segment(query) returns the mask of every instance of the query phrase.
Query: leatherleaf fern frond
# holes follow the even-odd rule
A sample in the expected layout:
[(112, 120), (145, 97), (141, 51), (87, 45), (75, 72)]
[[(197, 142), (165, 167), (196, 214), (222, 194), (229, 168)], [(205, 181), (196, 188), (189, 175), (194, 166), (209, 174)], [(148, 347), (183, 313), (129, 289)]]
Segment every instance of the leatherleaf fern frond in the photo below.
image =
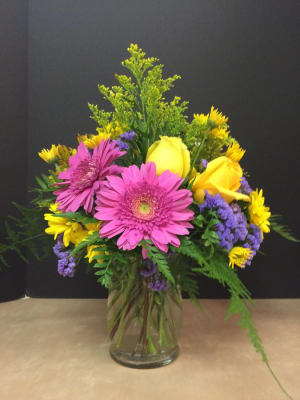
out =
[(145, 240), (140, 243), (144, 248), (147, 252), (147, 258), (152, 259), (153, 263), (157, 265), (158, 270), (170, 283), (175, 284), (175, 280), (174, 277), (171, 272), (165, 255), (158, 249), (155, 246), (151, 245), (151, 241)]
[(108, 288), (111, 281), (111, 276), (112, 278), (113, 271), (111, 267), (113, 257), (108, 253), (107, 248), (104, 244), (102, 246), (95, 248), (94, 253), (93, 260), (96, 260), (96, 262), (93, 266), (93, 268), (97, 270), (93, 273), (98, 277), (97, 282), (101, 282), (100, 283), (107, 288)]
[(280, 223), (282, 218), (281, 217), (280, 215), (273, 214), (270, 218), (270, 225), (272, 230), (284, 238), (291, 241), (296, 242), (300, 242), (300, 240), (293, 236), (291, 229), (288, 226), (281, 223)]
[(67, 212), (63, 213), (53, 214), (54, 217), (61, 218), (67, 218), (69, 221), (76, 222), (84, 224), (99, 223), (99, 220), (96, 219), (92, 217), (88, 217), (87, 215), (81, 212)]
[(229, 320), (229, 317), (236, 314), (240, 316), (239, 325), (242, 328), (247, 331), (247, 333), (256, 351), (260, 353), (263, 361), (267, 366), (270, 372), (275, 380), (287, 397), (291, 398), (282, 386), (278, 379), (271, 368), (266, 354), (263, 347), (262, 342), (254, 325), (249, 309), (252, 304), (251, 296), (249, 291), (240, 280), (236, 272), (229, 268), (227, 257), (223, 253), (216, 254), (210, 259), (205, 257), (205, 254), (200, 247), (197, 247), (188, 237), (183, 238), (180, 248), (173, 248), (178, 253), (187, 256), (197, 261), (199, 266), (192, 268), (193, 272), (201, 274), (212, 279), (216, 280), (230, 292), (230, 301), (229, 306), (225, 320)]
[(71, 251), (70, 256), (73, 256), (81, 251), (86, 249), (89, 246), (97, 244), (104, 244), (105, 242), (104, 240), (100, 238), (99, 233), (97, 230), (96, 232), (92, 233), (89, 235), (87, 237), (74, 247), (75, 248)]
[(5, 257), (7, 253), (14, 252), (25, 262), (28, 263), (27, 255), (27, 251), (33, 255), (36, 259), (40, 261), (46, 258), (50, 253), (53, 245), (52, 240), (49, 236), (45, 234), (46, 222), (45, 224), (43, 216), (44, 212), (43, 209), (23, 206), (17, 203), (13, 203), (19, 213), (18, 217), (9, 216), (10, 222), (6, 221), (5, 224), (7, 238), (6, 242), (0, 243), (0, 267), (2, 265), (9, 266)]
[(279, 380), (270, 366), (268, 358), (264, 350), (261, 339), (256, 330), (254, 326), (250, 312), (246, 305), (240, 296), (233, 294), (230, 289), (231, 294), (229, 306), (225, 320), (227, 320), (233, 315), (239, 315), (240, 317), (238, 324), (242, 329), (246, 330), (251, 341), (256, 351), (260, 353), (263, 361), (265, 363), (271, 374), (281, 389), (289, 399), (293, 399), (286, 391), (283, 387)]

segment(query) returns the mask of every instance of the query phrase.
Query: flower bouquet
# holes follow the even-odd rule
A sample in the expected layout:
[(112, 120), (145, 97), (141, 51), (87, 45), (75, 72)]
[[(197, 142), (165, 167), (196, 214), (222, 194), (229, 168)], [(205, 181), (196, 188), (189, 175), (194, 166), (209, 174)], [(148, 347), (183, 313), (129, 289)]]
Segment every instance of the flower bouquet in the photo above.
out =
[[(207, 114), (195, 114), (190, 122), (186, 116), (187, 103), (178, 97), (168, 101), (164, 96), (173, 86), (179, 75), (163, 78), (163, 67), (156, 58), (148, 58), (137, 45), (131, 44), (128, 50), (130, 57), (121, 63), (130, 74), (115, 76), (120, 85), (110, 88), (99, 84), (100, 93), (113, 105), (113, 112), (105, 112), (96, 105), (89, 104), (92, 119), (98, 124), (95, 134), (81, 134), (77, 136), (78, 146), (73, 148), (60, 144), (41, 151), (38, 155), (51, 166), (49, 172), (36, 179), (40, 187), (34, 189), (36, 196), (31, 209), (17, 205), (23, 217), (15, 221), (17, 228), (15, 233), (11, 226), (7, 225), (11, 242), (0, 248), (1, 261), (5, 262), (2, 252), (16, 249), (22, 257), (19, 247), (26, 244), (40, 258), (40, 248), (46, 248), (50, 244), (43, 230), (57, 241), (53, 248), (58, 260), (58, 274), (72, 278), (81, 260), (86, 261), (100, 283), (109, 289), (108, 308), (108, 329), (111, 342), (110, 353), (115, 360), (124, 365), (140, 368), (156, 367), (167, 364), (177, 357), (182, 304), (181, 292), (186, 293), (193, 302), (199, 305), (197, 279), (202, 275), (215, 280), (228, 289), (230, 296), (228, 315), (240, 314), (240, 325), (247, 330), (253, 344), (272, 373), (260, 339), (253, 325), (249, 309), (251, 302), (250, 293), (239, 278), (237, 271), (250, 266), (263, 241), (264, 235), (272, 229), (290, 240), (295, 240), (285, 226), (281, 225), (265, 204), (262, 190), (253, 190), (247, 180), (248, 175), (239, 163), (246, 152), (230, 134), (227, 117), (213, 106)], [(42, 221), (43, 216), (48, 225), (45, 230)]]

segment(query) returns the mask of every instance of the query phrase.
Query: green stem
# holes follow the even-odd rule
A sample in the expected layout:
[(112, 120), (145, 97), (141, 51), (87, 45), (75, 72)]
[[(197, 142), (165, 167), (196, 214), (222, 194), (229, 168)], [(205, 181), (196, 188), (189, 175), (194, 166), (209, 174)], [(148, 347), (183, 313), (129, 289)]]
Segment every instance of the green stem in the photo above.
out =
[(39, 234), (38, 234), (34, 236), (14, 242), (14, 244), (9, 246), (12, 250), (17, 245), (22, 244), (29, 241), (34, 240), (41, 237), (45, 237), (45, 234), (43, 233)]
[(148, 345), (149, 350), (151, 354), (156, 354), (157, 352), (157, 351), (152, 340), (151, 333), (151, 324), (152, 320), (151, 316), (153, 309), (153, 303), (154, 293), (151, 289), (150, 297), (150, 301), (149, 301), (147, 317), (146, 326), (146, 337)]
[(147, 344), (147, 321), (148, 317), (149, 299), (149, 290), (146, 286), (145, 291), (145, 297), (144, 308), (143, 317), (142, 336), (142, 340), (143, 348), (142, 352), (144, 353), (145, 348)]
[(133, 291), (134, 286), (137, 282), (136, 281), (136, 271), (138, 267), (137, 262), (134, 262), (128, 278), (128, 282), (122, 294), (122, 304), (114, 319), (113, 324), (110, 335), (115, 341), (117, 347), (119, 347), (122, 341), (125, 326), (124, 325), (124, 321), (133, 304), (132, 302), (136, 297), (136, 293), (134, 289)]
[(191, 164), (190, 173), (192, 172), (193, 168), (197, 161), (201, 152), (202, 151), (207, 138), (207, 135), (204, 135), (200, 145), (198, 148)]

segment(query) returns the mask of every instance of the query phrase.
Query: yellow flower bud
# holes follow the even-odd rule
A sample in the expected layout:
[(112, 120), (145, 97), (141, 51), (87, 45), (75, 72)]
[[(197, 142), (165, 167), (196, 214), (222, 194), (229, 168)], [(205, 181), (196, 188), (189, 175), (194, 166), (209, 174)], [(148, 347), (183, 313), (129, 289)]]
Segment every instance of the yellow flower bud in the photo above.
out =
[(215, 159), (208, 163), (206, 170), (202, 173), (197, 173), (192, 186), (192, 191), (193, 191), (195, 200), (201, 203), (203, 202), (206, 190), (211, 195), (215, 195), (219, 193), (224, 199), (225, 201), (229, 203), (234, 200), (242, 200), (248, 202), (250, 197), (236, 191), (240, 188), (240, 184), (241, 178), (243, 174), (242, 170), (239, 164), (224, 156)]
[(181, 138), (175, 137), (161, 136), (159, 140), (153, 143), (148, 150), (146, 158), (146, 162), (154, 162), (156, 165), (156, 171), (158, 176), (167, 170), (180, 176), (184, 178), (186, 177), (190, 169), (190, 155), (189, 151), (186, 146), (182, 141)]

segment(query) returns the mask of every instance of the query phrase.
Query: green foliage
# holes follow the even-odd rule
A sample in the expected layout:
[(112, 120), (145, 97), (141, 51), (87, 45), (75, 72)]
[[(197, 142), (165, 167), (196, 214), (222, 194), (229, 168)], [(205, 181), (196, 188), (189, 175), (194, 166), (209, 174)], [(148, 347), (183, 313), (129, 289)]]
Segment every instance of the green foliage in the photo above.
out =
[(69, 212), (63, 213), (53, 214), (54, 217), (61, 218), (66, 218), (71, 222), (77, 222), (82, 224), (99, 223), (99, 220), (92, 217), (88, 217), (83, 211), (78, 211), (76, 212)]
[(55, 202), (55, 196), (53, 195), (53, 191), (57, 189), (56, 188), (53, 184), (57, 181), (57, 177), (53, 171), (49, 171), (50, 175), (46, 176), (45, 174), (41, 174), (40, 178), (36, 176), (35, 178), (39, 186), (39, 187), (32, 188), (28, 191), (35, 193), (36, 197), (32, 200), (32, 204), (37, 207), (40, 208), (49, 208), (50, 204), (54, 202)]
[(169, 262), (171, 269), (173, 275), (176, 283), (180, 286), (181, 290), (187, 294), (192, 302), (199, 307), (202, 308), (198, 299), (199, 295), (199, 292), (196, 273), (192, 271), (191, 264), (187, 260), (187, 258), (178, 253), (176, 255), (174, 250), (174, 255), (169, 257)]
[(44, 233), (47, 225), (44, 219), (44, 213), (55, 200), (53, 192), (56, 188), (53, 184), (57, 181), (57, 177), (53, 171), (49, 171), (49, 176), (43, 174), (39, 177), (35, 177), (39, 187), (32, 188), (29, 190), (35, 194), (35, 198), (31, 201), (32, 207), (27, 207), (14, 202), (13, 203), (17, 210), (19, 215), (18, 217), (8, 216), (10, 221), (5, 221), (5, 226), (7, 235), (5, 243), (0, 243), (0, 264), (8, 265), (4, 255), (10, 252), (15, 252), (24, 262), (28, 262), (25, 251), (29, 251), (38, 261), (45, 259), (51, 253), (53, 244), (53, 238)]
[(274, 373), (270, 365), (266, 354), (263, 347), (261, 339), (258, 334), (254, 326), (252, 319), (251, 314), (247, 306), (241, 298), (241, 297), (235, 294), (231, 293), (230, 301), (225, 320), (228, 320), (231, 316), (235, 315), (239, 315), (240, 317), (238, 324), (243, 329), (247, 332), (250, 339), (253, 345), (256, 350), (261, 356), (263, 361), (267, 366), (271, 374), (281, 389), (285, 394), (288, 398), (292, 399), (290, 395), (287, 393)]
[(215, 253), (213, 259), (207, 259), (200, 248), (197, 247), (189, 238), (185, 237), (182, 241), (180, 248), (174, 248), (178, 253), (188, 256), (197, 261), (199, 267), (193, 268), (192, 271), (199, 273), (209, 278), (216, 280), (230, 292), (230, 303), (226, 318), (226, 320), (231, 316), (235, 314), (240, 315), (239, 325), (246, 330), (256, 351), (260, 353), (263, 361), (266, 364), (272, 375), (284, 393), (289, 397), (289, 396), (280, 383), (271, 368), (265, 352), (260, 338), (256, 330), (249, 311), (247, 305), (251, 305), (251, 297), (249, 291), (240, 280), (234, 270), (230, 269), (225, 255)]
[(99, 126), (100, 128), (104, 129), (109, 123), (112, 117), (112, 113), (111, 112), (107, 112), (101, 109), (99, 110), (98, 106), (90, 103), (88, 103), (88, 106), (92, 114), (91, 114), (90, 118), (94, 120)]
[(71, 251), (70, 256), (74, 256), (83, 250), (86, 251), (86, 248), (89, 246), (97, 244), (105, 244), (106, 240), (101, 238), (100, 238), (98, 230), (97, 232), (92, 233), (89, 235), (87, 237), (74, 247), (75, 248)]
[[(228, 137), (220, 138), (215, 136), (212, 131), (219, 127), (216, 123), (208, 118), (207, 122), (202, 122), (195, 118), (187, 126), (184, 137), (184, 141), (187, 145), (191, 153), (193, 159), (197, 153), (196, 161), (193, 162), (193, 166), (195, 166), (197, 170), (201, 169), (200, 161), (203, 157), (208, 161), (210, 161), (217, 157), (221, 155), (223, 147), (230, 144), (232, 142), (232, 138)], [(225, 122), (220, 128), (228, 129), (229, 127)]]
[[(98, 278), (97, 281), (107, 288), (109, 287), (113, 273), (113, 271), (111, 267), (113, 262), (113, 256), (110, 254), (105, 254), (106, 251), (107, 253), (107, 247), (104, 245), (102, 245), (94, 249), (95, 253), (95, 254), (92, 259), (97, 261), (93, 264), (93, 268), (96, 269), (95, 274)], [(98, 253), (101, 252), (101, 254)]]
[(293, 236), (291, 229), (288, 226), (281, 223), (280, 222), (282, 218), (280, 215), (273, 214), (270, 218), (270, 226), (272, 230), (284, 238), (291, 241), (296, 242), (300, 242), (300, 240)]
[(5, 225), (7, 236), (7, 241), (4, 243), (0, 243), (0, 262), (7, 266), (7, 262), (5, 258), (5, 254), (11, 252), (15, 252), (24, 262), (28, 262), (26, 255), (26, 249), (39, 260), (45, 259), (51, 251), (53, 240), (45, 234), (45, 223), (43, 219), (43, 210), (36, 208), (29, 208), (16, 203), (13, 203), (20, 215), (19, 217), (9, 217), (11, 222), (6, 221)]
[(153, 263), (157, 265), (158, 270), (171, 284), (175, 284), (175, 280), (173, 275), (170, 270), (166, 257), (159, 249), (154, 246), (153, 246), (151, 242), (147, 240), (145, 240), (140, 243), (140, 246), (143, 246), (146, 251), (147, 249), (147, 258), (148, 258), (153, 261)]
[(187, 107), (187, 102), (182, 102), (178, 96), (174, 97), (172, 101), (167, 101), (164, 95), (174, 86), (174, 82), (181, 78), (177, 75), (167, 78), (163, 78), (163, 65), (159, 64), (155, 65), (159, 60), (155, 58), (149, 57), (136, 45), (132, 44), (128, 49), (130, 57), (121, 63), (129, 72), (132, 76), (122, 75), (115, 75), (120, 86), (115, 85), (110, 88), (103, 85), (98, 86), (100, 92), (106, 100), (110, 102), (115, 110), (111, 113), (107, 113), (99, 110), (97, 106), (89, 104), (93, 119), (98, 123), (100, 127), (104, 127), (109, 121), (118, 121), (124, 130), (134, 130), (137, 134), (136, 142), (140, 153), (140, 162), (144, 161), (148, 148), (160, 135), (173, 136), (178, 136), (186, 129), (187, 123), (184, 113)]
[(208, 256), (210, 257), (214, 255), (215, 246), (220, 242), (219, 237), (215, 230), (215, 225), (220, 222), (215, 211), (209, 209), (207, 212), (199, 214), (194, 218), (193, 224), (197, 226), (201, 233), (201, 239), (204, 246), (208, 248), (209, 252)]

